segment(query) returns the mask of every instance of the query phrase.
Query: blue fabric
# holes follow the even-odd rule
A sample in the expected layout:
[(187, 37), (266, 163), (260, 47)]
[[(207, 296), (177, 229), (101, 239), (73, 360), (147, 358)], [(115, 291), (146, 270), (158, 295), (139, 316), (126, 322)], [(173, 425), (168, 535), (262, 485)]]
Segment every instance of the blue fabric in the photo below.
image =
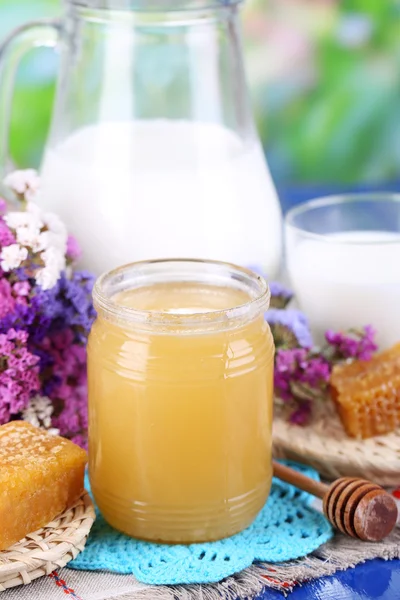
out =
[[(308, 506), (312, 496), (278, 480), (274, 480), (270, 496), (267, 503), (251, 526), (239, 534), (217, 542), (187, 545), (173, 545), (155, 544), (133, 539), (118, 532), (110, 527), (99, 513), (88, 540), (86, 549), (68, 566), (75, 569), (90, 570), (106, 570), (118, 573), (133, 574), (139, 581), (149, 584), (163, 584), (167, 585), (216, 582), (242, 570), (256, 561), (279, 562), (298, 558), (313, 551), (332, 537), (332, 530), (326, 519), (320, 514)], [(310, 476), (317, 478), (316, 472), (308, 468), (296, 467)]]
[[(376, 559), (346, 570), (338, 572), (334, 575), (318, 579), (295, 589), (287, 595), (287, 600), (400, 600), (400, 559), (388, 561)], [(266, 589), (253, 600), (284, 600), (282, 593), (271, 589)]]

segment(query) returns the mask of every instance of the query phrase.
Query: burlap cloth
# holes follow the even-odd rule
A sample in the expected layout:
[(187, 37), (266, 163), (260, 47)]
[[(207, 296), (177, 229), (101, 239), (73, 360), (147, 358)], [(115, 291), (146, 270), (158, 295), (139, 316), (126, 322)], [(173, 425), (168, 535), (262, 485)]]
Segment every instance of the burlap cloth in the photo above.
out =
[(302, 582), (331, 574), (338, 570), (343, 570), (372, 558), (382, 558), (387, 559), (400, 558), (400, 528), (398, 527), (383, 543), (367, 543), (359, 542), (338, 534), (334, 539), (307, 557), (290, 563), (254, 565), (240, 573), (214, 585), (199, 585), (168, 587), (162, 586), (155, 587), (141, 584), (132, 576), (101, 572), (76, 571), (66, 568), (61, 569), (50, 576), (43, 577), (26, 586), (22, 586), (5, 591), (1, 596), (1, 600), (65, 600), (69, 598), (73, 600), (211, 600), (246, 598), (254, 596), (266, 586), (286, 592)]

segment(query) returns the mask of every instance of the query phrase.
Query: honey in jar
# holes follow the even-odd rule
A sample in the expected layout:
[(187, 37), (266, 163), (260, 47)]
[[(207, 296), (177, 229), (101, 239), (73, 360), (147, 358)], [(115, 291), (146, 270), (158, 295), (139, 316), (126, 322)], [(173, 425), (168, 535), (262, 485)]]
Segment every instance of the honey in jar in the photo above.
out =
[(95, 285), (94, 298), (98, 316), (91, 333), (88, 346), (90, 478), (95, 499), (106, 520), (117, 529), (137, 538), (168, 543), (188, 543), (220, 539), (240, 531), (249, 525), (266, 502), (271, 483), (271, 437), (273, 390), (273, 340), (264, 316), (270, 293), (264, 280), (247, 270), (219, 262), (166, 260), (132, 264), (103, 275)]

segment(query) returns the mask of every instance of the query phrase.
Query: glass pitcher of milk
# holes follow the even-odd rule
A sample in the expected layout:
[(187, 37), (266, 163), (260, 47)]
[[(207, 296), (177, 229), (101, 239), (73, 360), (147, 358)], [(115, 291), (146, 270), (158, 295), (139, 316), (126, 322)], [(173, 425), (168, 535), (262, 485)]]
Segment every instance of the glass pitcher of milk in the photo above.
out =
[(0, 47), (0, 133), (0, 158), (3, 168), (7, 161), (7, 132), (4, 125), (9, 119), (14, 71), (22, 52), (33, 46), (53, 45), (60, 51), (60, 67), (51, 127), (42, 164), (42, 206), (60, 214), (83, 248), (84, 266), (96, 273), (136, 260), (182, 257), (224, 260), (242, 265), (256, 265), (271, 277), (277, 274), (281, 255), (281, 212), (275, 190), (255, 128), (247, 92), (238, 19), (238, 0), (70, 0), (61, 21), (42, 21), (28, 24), (17, 31)]

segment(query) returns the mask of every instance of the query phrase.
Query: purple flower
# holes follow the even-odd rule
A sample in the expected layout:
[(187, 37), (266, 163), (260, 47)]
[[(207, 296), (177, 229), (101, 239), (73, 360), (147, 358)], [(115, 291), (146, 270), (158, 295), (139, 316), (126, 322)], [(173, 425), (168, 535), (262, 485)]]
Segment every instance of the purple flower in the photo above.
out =
[(0, 320), (6, 316), (13, 313), (15, 306), (15, 300), (12, 293), (12, 288), (8, 280), (3, 277), (0, 280)]
[(84, 347), (74, 342), (74, 333), (69, 329), (57, 333), (53, 336), (44, 338), (40, 344), (41, 360), (41, 367), (44, 373), (44, 388), (47, 394), (58, 408), (52, 420), (52, 425), (60, 430), (60, 434), (80, 441), (82, 446), (87, 430), (87, 386), (86, 363), (86, 352)]
[(28, 296), (30, 291), (31, 287), (28, 281), (17, 281), (13, 286), (13, 290), (17, 296), (24, 296), (22, 297)]
[(35, 311), (36, 317), (32, 327), (35, 331), (36, 340), (42, 338), (46, 335), (69, 328), (74, 332), (76, 342), (85, 343), (95, 316), (91, 295), (94, 279), (94, 275), (82, 271), (73, 273), (72, 278), (68, 278), (63, 273), (54, 287), (48, 290), (38, 289), (32, 298), (32, 305)]
[(329, 383), (331, 370), (330, 364), (322, 357), (318, 355), (316, 355), (309, 358), (307, 366), (305, 368), (305, 372), (301, 378), (300, 376), (300, 380), (308, 385), (313, 388), (317, 388), (322, 385), (325, 389), (325, 384)]
[(16, 242), (15, 238), (13, 234), (7, 225), (3, 218), (0, 217), (0, 245), (1, 247), (6, 246), (8, 246)]
[(85, 435), (79, 434), (75, 434), (77, 435), (74, 435), (70, 438), (72, 442), (85, 449), (86, 451), (88, 447), (87, 436)]
[(283, 380), (289, 383), (293, 381), (310, 384), (313, 388), (322, 382), (325, 383), (329, 382), (330, 374), (330, 365), (323, 357), (304, 348), (295, 348), (293, 349), (281, 349), (276, 353), (275, 374), (279, 381)]
[(323, 357), (305, 348), (295, 348), (291, 349), (281, 349), (276, 353), (274, 377), (275, 392), (282, 400), (292, 408), (291, 421), (298, 424), (304, 424), (311, 415), (312, 401), (324, 394), (328, 386), (330, 377), (330, 363)]
[(270, 304), (271, 308), (284, 309), (289, 303), (293, 297), (293, 292), (289, 289), (278, 282), (274, 281), (269, 283), (269, 287), (271, 294), (271, 299)]
[(294, 377), (298, 377), (300, 373), (304, 372), (307, 366), (307, 359), (308, 353), (306, 349), (302, 348), (295, 348), (293, 349), (282, 349), (277, 351), (275, 359), (274, 382), (275, 390), (280, 398), (288, 401), (293, 399), (293, 395), (291, 389), (291, 383)]
[[(5, 272), (0, 268), (0, 424), (12, 419), (25, 418), (27, 406), (32, 409), (31, 400), (38, 392), (52, 401), (52, 425), (60, 429), (62, 433), (84, 446), (87, 432), (86, 342), (95, 314), (91, 296), (94, 278), (91, 274), (84, 272), (73, 272), (70, 267), (62, 274), (58, 268), (56, 286), (46, 290), (38, 284), (37, 269), (43, 266), (37, 252), (30, 251), (30, 257), (21, 266)], [(0, 249), (15, 243), (16, 239), (4, 216), (7, 212), (6, 202), (0, 197)], [(65, 250), (67, 265), (78, 259), (81, 253), (78, 241), (72, 236), (68, 236)], [(32, 211), (31, 218), (35, 210), (35, 205), (28, 207)], [(58, 220), (53, 218), (53, 223), (58, 224)], [(35, 185), (39, 183), (36, 177)]]
[(277, 352), (276, 357), (276, 371), (279, 373), (291, 374), (295, 373), (298, 368), (304, 369), (307, 365), (308, 353), (307, 349), (303, 348), (297, 348), (293, 349), (282, 349)]
[(0, 318), (0, 333), (6, 333), (10, 329), (14, 329), (19, 331), (24, 330), (31, 334), (30, 337), (30, 342), (35, 339), (37, 333), (33, 325), (34, 322), (37, 317), (34, 307), (30, 305), (21, 303), (16, 303), (13, 312), (9, 312)]
[(271, 328), (275, 343), (277, 348), (291, 348), (300, 346), (308, 348), (312, 347), (313, 342), (306, 316), (300, 311), (292, 309), (270, 309), (265, 313), (265, 317)]
[(269, 284), (271, 295), (276, 296), (283, 296), (283, 297), (291, 299), (293, 296), (293, 292), (288, 288), (283, 285), (279, 282), (275, 281), (271, 281)]
[(342, 360), (350, 359), (369, 360), (378, 348), (374, 340), (376, 333), (372, 326), (369, 325), (364, 327), (361, 331), (353, 330), (347, 333), (335, 332), (329, 330), (325, 333), (325, 337), (330, 347), (326, 351), (331, 354), (331, 360), (335, 362)]
[[(59, 428), (62, 435), (75, 439), (83, 444), (87, 431), (86, 341), (95, 313), (91, 298), (91, 293), (94, 277), (84, 272), (76, 272), (69, 278), (63, 273), (55, 287), (49, 290), (44, 290), (25, 277), (22, 269), (21, 275), (12, 286), (6, 278), (0, 278), (0, 340), (8, 337), (11, 331), (21, 343), (25, 343), (25, 354), (11, 354), (12, 347), (3, 348), (8, 362), (4, 363), (0, 346), (0, 365), (6, 363), (7, 369), (0, 373), (0, 423), (6, 422), (13, 417), (18, 417), (26, 407), (33, 393), (39, 391), (51, 399), (55, 408), (51, 426)], [(28, 357), (32, 357), (32, 366), (28, 365)], [(26, 369), (22, 369), (22, 358), (25, 362)], [(15, 280), (16, 270), (11, 279)]]
[(0, 423), (3, 424), (8, 421), (11, 417), (19, 414), (28, 404), (30, 399), (40, 388), (38, 358), (27, 349), (28, 336), (27, 332), (11, 329), (5, 334), (0, 334)]
[(66, 254), (69, 259), (73, 261), (74, 261), (78, 260), (81, 256), (82, 252), (81, 248), (77, 240), (74, 236), (70, 235), (69, 234), (67, 241), (67, 250)]
[(13, 270), (13, 277), (14, 279), (19, 281), (20, 282), (25, 281), (29, 281), (30, 277), (31, 277), (31, 273), (29, 273), (27, 269), (23, 267), (19, 267), (19, 268)]
[[(18, 330), (26, 330), (29, 334), (31, 344), (35, 344), (45, 337), (62, 330), (69, 329), (73, 331), (76, 342), (85, 344), (95, 315), (91, 297), (91, 293), (94, 277), (84, 272), (75, 272), (69, 280), (64, 273), (54, 287), (49, 290), (44, 290), (37, 286), (32, 288), (28, 297), (19, 296), (16, 303), (11, 295), (8, 280), (0, 279), (5, 284), (0, 283), (0, 333), (5, 333), (11, 328)], [(14, 285), (20, 293), (28, 291), (29, 281), (25, 280)], [(5, 297), (1, 304), (2, 296)]]
[(304, 400), (306, 401), (299, 402), (298, 407), (294, 410), (290, 416), (289, 421), (294, 424), (303, 426), (307, 424), (311, 416), (312, 404), (309, 400)]

